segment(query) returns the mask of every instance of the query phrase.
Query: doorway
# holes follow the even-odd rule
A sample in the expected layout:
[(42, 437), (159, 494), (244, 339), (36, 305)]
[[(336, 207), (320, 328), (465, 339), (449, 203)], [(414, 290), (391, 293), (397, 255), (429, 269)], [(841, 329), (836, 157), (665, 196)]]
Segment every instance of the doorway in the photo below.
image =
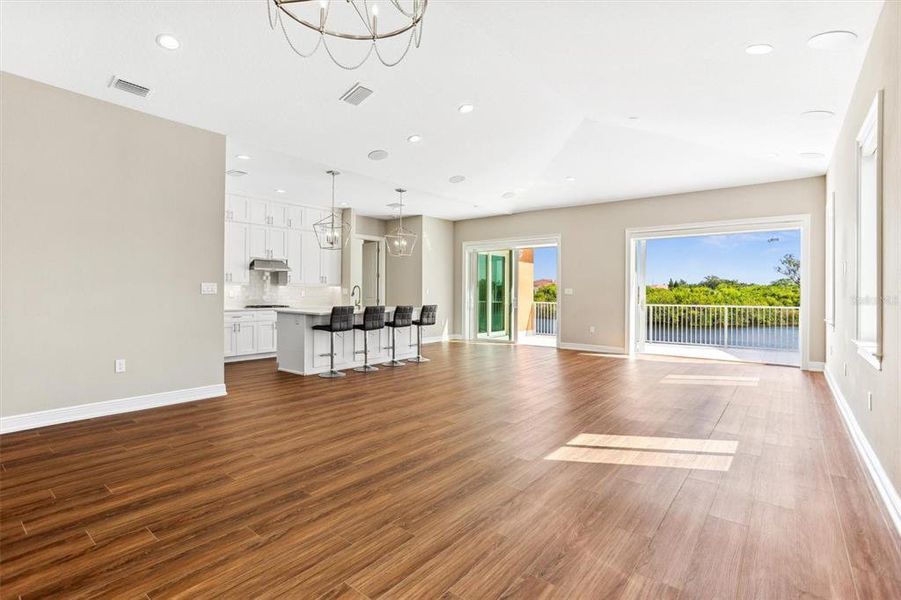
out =
[(793, 216), (627, 230), (627, 338), (629, 354), (652, 354), (808, 367), (808, 313), (809, 215)]
[(350, 268), (351, 280), (351, 303), (360, 306), (372, 306), (384, 304), (385, 300), (385, 260), (386, 253), (384, 237), (356, 234), (350, 242), (351, 260)]
[[(558, 300), (556, 294), (560, 257), (558, 236), (519, 240), (472, 242), (464, 243), (464, 271), (463, 276), (464, 304), (463, 325), (464, 339), (502, 343), (513, 343), (556, 347), (558, 342), (559, 322)], [(551, 275), (542, 279), (536, 279), (536, 256), (540, 257), (541, 272)], [(543, 285), (538, 298), (535, 285)]]

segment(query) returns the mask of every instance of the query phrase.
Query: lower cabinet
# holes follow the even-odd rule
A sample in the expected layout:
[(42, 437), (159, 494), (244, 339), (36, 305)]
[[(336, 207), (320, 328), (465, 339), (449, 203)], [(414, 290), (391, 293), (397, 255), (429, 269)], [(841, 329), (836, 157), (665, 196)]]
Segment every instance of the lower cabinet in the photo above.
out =
[(313, 350), (313, 367), (327, 367), (330, 363), (330, 356), (331, 342), (330, 337), (334, 336), (334, 363), (336, 367), (350, 362), (347, 355), (348, 351), (352, 349), (352, 338), (354, 334), (354, 330), (339, 333), (331, 334), (325, 331), (313, 330), (312, 334), (313, 340), (312, 348)]
[(249, 356), (259, 354), (271, 354), (277, 350), (276, 312), (271, 311), (229, 311), (225, 313), (224, 334), (224, 357)]

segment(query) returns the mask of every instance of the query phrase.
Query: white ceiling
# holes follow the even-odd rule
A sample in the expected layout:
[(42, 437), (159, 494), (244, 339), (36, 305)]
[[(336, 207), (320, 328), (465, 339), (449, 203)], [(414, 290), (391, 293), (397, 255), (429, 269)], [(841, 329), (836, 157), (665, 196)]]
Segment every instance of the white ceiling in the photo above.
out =
[[(882, 2), (724, 2), (430, 1), (422, 42), (397, 68), (386, 68), (373, 59), (357, 72), (335, 67), (323, 52), (308, 60), (293, 55), (279, 32), (270, 30), (264, 2), (71, 1), (65, 2), (3, 2), (0, 17), (0, 69), (156, 115), (228, 135), (228, 167), (248, 170), (248, 177), (226, 179), (229, 190), (319, 205), (328, 202), (327, 168), (339, 168), (338, 198), (364, 214), (384, 217), (399, 185), (409, 189), (410, 212), (454, 219), (804, 177), (824, 173)], [(810, 49), (805, 41), (814, 34), (835, 29), (853, 30), (860, 37), (852, 48), (839, 52)], [(144, 100), (107, 87), (113, 74), (153, 88)], [(357, 80), (376, 92), (358, 108), (337, 101)], [(153, 41), (160, 32), (174, 33), (182, 44), (178, 51), (164, 51)], [(815, 109), (833, 110), (835, 118), (806, 122), (799, 113)], [(772, 54), (750, 57), (743, 49), (754, 42), (774, 45)], [(376, 162), (366, 158), (371, 149), (387, 149), (390, 158)], [(812, 161), (797, 154), (820, 151), (827, 158)], [(475, 112), (460, 116), (457, 106), (473, 102)], [(338, 48), (350, 62), (356, 46)], [(456, 173), (468, 177), (462, 184), (447, 182)], [(424, 136), (418, 145), (405, 141), (413, 133)], [(238, 152), (252, 155), (250, 162), (232, 158)], [(500, 196), (516, 189), (512, 200)]]

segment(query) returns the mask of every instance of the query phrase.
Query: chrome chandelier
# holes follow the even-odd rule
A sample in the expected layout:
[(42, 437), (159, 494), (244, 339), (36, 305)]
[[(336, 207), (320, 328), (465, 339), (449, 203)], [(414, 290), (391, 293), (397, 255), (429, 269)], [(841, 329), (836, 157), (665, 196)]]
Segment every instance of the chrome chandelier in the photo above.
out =
[(407, 257), (412, 255), (418, 236), (410, 230), (403, 227), (403, 195), (407, 190), (399, 188), (395, 190), (399, 193), (399, 217), (398, 226), (391, 231), (385, 236), (386, 240), (388, 254), (397, 257)]
[[(322, 46), (336, 65), (347, 70), (354, 70), (363, 65), (373, 53), (384, 66), (392, 67), (400, 63), (414, 44), (418, 48), (421, 42), (422, 22), (429, 0), (313, 0), (267, 0), (270, 28), (280, 29), (288, 44), (295, 53), (304, 58), (312, 56)], [(355, 64), (346, 64), (338, 60), (329, 44), (338, 39), (359, 42), (361, 47), (369, 46), (361, 60)], [(406, 44), (400, 55), (393, 60), (385, 59), (379, 46), (379, 41), (407, 34)], [(290, 34), (285, 20), (295, 25), (294, 30), (311, 32), (308, 43), (312, 45), (305, 50)], [(379, 5), (389, 6), (393, 8), (391, 16), (383, 15), (381, 27), (379, 21)], [(311, 43), (315, 35), (316, 41)]]
[(328, 216), (313, 224), (313, 229), (317, 239), (320, 248), (328, 250), (341, 250), (348, 240), (350, 231), (350, 224), (345, 221), (343, 217), (336, 215), (335, 202), (335, 177), (341, 173), (334, 170), (330, 170), (326, 172), (331, 176), (332, 181), (331, 209)]

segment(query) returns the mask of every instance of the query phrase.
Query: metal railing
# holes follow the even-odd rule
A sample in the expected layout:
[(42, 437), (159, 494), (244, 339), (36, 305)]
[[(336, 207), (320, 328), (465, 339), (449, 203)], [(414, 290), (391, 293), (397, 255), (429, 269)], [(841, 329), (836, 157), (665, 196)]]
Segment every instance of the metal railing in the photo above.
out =
[(657, 343), (783, 350), (797, 350), (799, 346), (799, 307), (771, 306), (689, 305), (647, 304), (645, 308), (645, 342)]
[(533, 302), (533, 309), (534, 335), (557, 335), (557, 302)]

